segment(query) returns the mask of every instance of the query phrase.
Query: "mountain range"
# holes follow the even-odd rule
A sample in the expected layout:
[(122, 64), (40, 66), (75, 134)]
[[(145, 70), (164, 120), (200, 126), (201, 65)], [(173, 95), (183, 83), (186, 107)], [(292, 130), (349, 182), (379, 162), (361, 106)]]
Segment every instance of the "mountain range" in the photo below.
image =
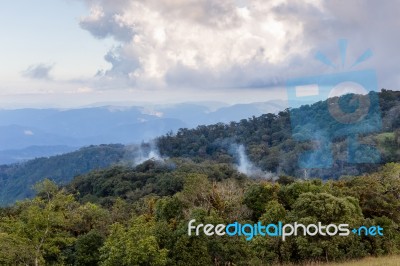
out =
[(131, 144), (149, 140), (169, 132), (175, 132), (180, 128), (193, 128), (201, 124), (236, 121), (265, 113), (275, 113), (285, 108), (285, 101), (268, 101), (270, 102), (229, 105), (222, 103), (186, 103), (166, 105), (120, 106), (110, 106), (89, 107), (74, 109), (32, 109), (0, 110), (0, 164), (4, 164), (18, 162), (44, 156), (50, 156), (75, 150), (83, 146), (107, 143), (114, 143)]
[[(384, 163), (400, 161), (399, 149), (400, 145), (400, 92), (383, 90), (379, 95), (382, 124), (381, 131), (360, 135), (360, 143), (366, 143), (380, 152), (381, 162), (368, 160), (369, 153), (362, 152), (356, 157), (370, 163), (353, 163), (348, 160), (348, 143), (345, 137), (336, 137), (335, 133), (348, 126), (331, 119), (327, 106), (328, 101), (318, 102), (310, 106), (304, 106), (296, 109), (280, 111), (276, 114), (268, 113), (235, 122), (201, 125), (194, 128), (182, 128), (170, 133), (167, 128), (162, 129), (168, 133), (160, 136), (149, 142), (129, 145), (112, 144), (91, 145), (72, 152), (66, 153), (68, 146), (49, 146), (24, 148), (23, 151), (30, 156), (38, 157), (42, 148), (54, 156), (6, 165), (0, 165), (0, 205), (9, 205), (16, 201), (33, 195), (32, 186), (47, 177), (59, 184), (66, 184), (76, 176), (115, 165), (137, 165), (152, 159), (163, 161), (167, 158), (197, 162), (213, 162), (227, 164), (235, 168), (241, 173), (254, 178), (275, 178), (288, 175), (298, 178), (312, 178), (335, 179), (348, 175), (358, 175), (376, 170)], [(329, 131), (325, 132), (333, 137), (332, 150), (333, 161), (331, 168), (303, 169), (299, 165), (300, 155), (315, 149), (310, 141), (300, 141), (292, 135), (290, 116), (303, 111), (308, 115), (301, 116), (303, 128), (310, 128), (315, 121)], [(129, 124), (119, 126), (122, 130), (114, 134), (128, 138), (135, 128)], [(176, 116), (181, 115), (179, 121), (190, 114), (176, 111), (183, 106), (175, 107)], [(18, 150), (3, 151), (16, 156)], [(116, 125), (111, 118), (107, 118), (111, 124)], [(63, 155), (53, 155), (62, 150)], [(23, 127), (14, 127), (20, 131)], [(172, 114), (173, 108), (168, 108)], [(215, 109), (214, 114), (219, 112)]]

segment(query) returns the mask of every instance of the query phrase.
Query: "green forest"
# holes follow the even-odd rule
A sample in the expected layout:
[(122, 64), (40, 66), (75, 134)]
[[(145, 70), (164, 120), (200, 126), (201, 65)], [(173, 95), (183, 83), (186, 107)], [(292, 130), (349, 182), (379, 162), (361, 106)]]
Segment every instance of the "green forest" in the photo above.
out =
[[(327, 101), (321, 101), (310, 105), (305, 105), (298, 108), (284, 110), (276, 114), (265, 114), (259, 117), (255, 117), (228, 124), (221, 123), (207, 126), (200, 126), (194, 129), (181, 129), (175, 134), (171, 134), (158, 138), (158, 144), (161, 154), (171, 157), (180, 157), (191, 158), (196, 161), (201, 161), (206, 159), (221, 162), (235, 162), (236, 158), (232, 151), (232, 143), (243, 144), (251, 161), (263, 170), (297, 177), (305, 177), (303, 170), (298, 165), (299, 155), (303, 152), (312, 149), (313, 145), (310, 141), (298, 141), (294, 139), (292, 133), (290, 116), (298, 116), (303, 127), (313, 129), (316, 122), (332, 136), (333, 144), (332, 150), (334, 159), (332, 167), (311, 170), (306, 177), (317, 177), (325, 179), (331, 179), (350, 174), (355, 175), (378, 170), (378, 163), (349, 164), (347, 160), (347, 143), (345, 137), (334, 137), (336, 132), (347, 126), (330, 118), (327, 106)], [(400, 92), (396, 91), (383, 90), (379, 94), (369, 93), (378, 98), (382, 123), (381, 129), (376, 132), (369, 132), (358, 136), (361, 142), (377, 147), (381, 155), (381, 163), (400, 161), (400, 154), (399, 150), (400, 144)], [(345, 100), (350, 95), (344, 95), (341, 99)]]
[[(334, 139), (333, 155), (335, 159), (332, 168), (312, 169), (306, 172), (298, 166), (299, 154), (312, 148), (312, 143), (295, 141), (291, 132), (290, 115), (304, 110), (310, 115), (304, 116), (304, 124), (310, 123), (309, 117), (315, 115), (322, 124), (327, 120), (326, 102), (320, 102), (294, 110), (285, 110), (275, 114), (267, 114), (227, 124), (216, 124), (172, 132), (155, 140), (154, 144), (144, 143), (140, 146), (104, 145), (87, 147), (73, 153), (47, 158), (40, 158), (24, 163), (0, 166), (0, 250), (0, 265), (244, 265), (298, 264), (316, 262), (340, 262), (372, 256), (400, 254), (400, 92), (383, 90), (379, 94), (382, 130), (360, 136), (361, 141), (377, 147), (381, 154), (381, 162), (376, 164), (351, 164), (346, 161), (346, 140), (339, 137)], [(378, 225), (384, 228), (384, 236), (351, 235), (347, 236), (303, 236), (289, 237), (284, 241), (276, 237), (255, 236), (250, 242), (243, 236), (188, 236), (188, 222), (193, 219), (198, 223), (226, 224), (236, 221), (243, 223), (290, 223), (299, 222), (307, 225), (319, 222), (326, 224), (346, 223), (353, 227)], [(246, 155), (259, 171), (248, 175), (238, 170), (238, 145), (243, 145)], [(152, 158), (135, 166), (132, 162), (138, 149), (150, 151), (154, 145), (158, 149), (162, 160)], [(341, 125), (326, 122), (326, 127), (336, 132)]]
[[(386, 164), (377, 172), (359, 176), (350, 176), (324, 182), (319, 179), (302, 180), (282, 175), (274, 182), (263, 179), (251, 179), (239, 173), (228, 164), (206, 161), (199, 164), (187, 159), (174, 159), (166, 162), (148, 161), (134, 168), (117, 166), (76, 177), (69, 185), (61, 187), (47, 179), (36, 185), (37, 196), (32, 199), (21, 201), (11, 207), (0, 209), (0, 265), (267, 265), (283, 263), (302, 263), (315, 261), (330, 262), (399, 253), (400, 245), (399, 225), (400, 221), (400, 164), (392, 163)], [(307, 224), (319, 221), (323, 223), (347, 223), (352, 226), (367, 225), (381, 225), (384, 229), (384, 236), (375, 237), (360, 235), (315, 237), (305, 236), (290, 237), (283, 242), (280, 238), (257, 236), (249, 242), (242, 236), (188, 236), (187, 228), (190, 218), (199, 222), (215, 224), (235, 221), (253, 223), (260, 221), (267, 223), (282, 221), (288, 223), (296, 221)]]
[[(298, 165), (300, 153), (312, 149), (313, 144), (309, 141), (299, 141), (293, 138), (291, 128), (290, 115), (298, 113), (304, 114), (304, 126), (312, 124), (309, 117), (315, 117), (330, 132), (336, 132), (341, 125), (337, 123), (327, 123), (329, 114), (326, 107), (328, 102), (323, 101), (293, 109), (288, 109), (275, 114), (267, 114), (227, 124), (202, 125), (192, 129), (184, 128), (156, 139), (154, 144), (163, 157), (176, 158), (186, 158), (198, 162), (209, 160), (221, 163), (238, 164), (237, 145), (243, 145), (246, 154), (254, 165), (262, 170), (277, 175), (287, 175), (299, 178), (317, 177), (324, 179), (336, 179), (344, 175), (359, 175), (378, 170), (379, 166), (389, 162), (400, 162), (400, 157), (400, 92), (383, 89), (378, 95), (382, 125), (380, 131), (359, 135), (360, 141), (375, 147), (379, 150), (381, 157), (380, 163), (349, 164), (347, 160), (347, 143), (345, 138), (337, 137), (333, 139), (332, 149), (334, 160), (331, 168), (310, 169), (306, 174)], [(34, 184), (46, 178), (53, 180), (58, 184), (68, 184), (75, 176), (87, 173), (94, 170), (103, 169), (116, 164), (131, 166), (138, 149), (148, 151), (153, 146), (147, 143), (140, 145), (131, 145), (111, 144), (85, 147), (77, 151), (47, 158), (39, 158), (22, 163), (0, 166), (0, 206), (5, 206), (34, 195), (32, 188)]]

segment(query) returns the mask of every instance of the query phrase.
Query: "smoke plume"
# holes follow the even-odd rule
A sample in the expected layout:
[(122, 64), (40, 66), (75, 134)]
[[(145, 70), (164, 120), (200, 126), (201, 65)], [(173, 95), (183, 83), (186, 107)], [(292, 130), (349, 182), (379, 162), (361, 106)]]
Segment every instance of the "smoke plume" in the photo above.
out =
[(244, 145), (233, 144), (231, 147), (231, 151), (232, 149), (235, 157), (236, 157), (237, 161), (236, 167), (239, 172), (244, 174), (250, 177), (258, 178), (271, 179), (275, 179), (275, 177), (272, 173), (264, 171), (263, 171), (258, 167), (253, 164), (249, 159), (245, 151), (245, 149)]

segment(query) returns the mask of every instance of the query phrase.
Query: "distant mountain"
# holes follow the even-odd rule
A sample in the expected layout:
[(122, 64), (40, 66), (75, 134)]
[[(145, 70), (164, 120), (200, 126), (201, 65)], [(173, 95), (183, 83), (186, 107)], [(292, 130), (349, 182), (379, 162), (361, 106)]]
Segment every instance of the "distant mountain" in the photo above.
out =
[[(379, 167), (379, 163), (369, 163), (355, 164), (347, 161), (348, 146), (346, 138), (335, 138), (333, 145), (333, 156), (335, 160), (331, 168), (320, 168), (305, 170), (299, 167), (299, 155), (313, 149), (312, 143), (305, 141), (300, 141), (293, 138), (291, 128), (290, 115), (297, 112), (303, 113), (307, 111), (307, 115), (301, 117), (303, 124), (308, 125), (316, 121), (333, 132), (339, 131), (347, 125), (338, 123), (333, 119), (327, 119), (331, 116), (327, 108), (327, 100), (289, 111), (285, 110), (275, 114), (270, 113), (248, 119), (243, 119), (238, 122), (212, 124), (207, 126), (199, 126), (195, 128), (182, 128), (176, 133), (163, 135), (150, 144), (132, 145), (107, 145), (91, 146), (69, 153), (48, 158), (39, 158), (22, 163), (0, 166), (0, 205), (5, 205), (32, 195), (31, 185), (47, 177), (65, 185), (75, 176), (97, 169), (101, 169), (116, 164), (131, 164), (143, 162), (151, 158), (159, 158), (160, 155), (172, 158), (183, 158), (199, 162), (211, 161), (233, 165), (241, 172), (258, 177), (285, 175), (301, 177), (337, 178), (343, 175), (354, 175), (375, 170)], [(400, 161), (400, 155), (398, 151), (400, 146), (400, 92), (386, 91), (379, 93), (380, 105), (382, 120), (382, 131), (369, 133), (360, 137), (360, 142), (374, 145), (381, 153), (381, 163), (394, 162)], [(113, 134), (112, 137), (127, 141), (133, 136), (155, 136), (157, 132), (168, 131), (171, 125), (177, 128), (184, 124), (181, 119), (169, 119), (158, 113), (155, 117), (148, 121), (115, 125), (103, 131), (104, 141), (108, 140), (107, 134)], [(239, 114), (254, 107), (251, 103), (251, 106), (237, 106), (231, 107), (230, 111), (240, 110)], [(229, 115), (229, 110), (223, 109), (210, 113), (216, 116), (222, 114)], [(193, 110), (202, 110), (197, 106)], [(91, 139), (95, 142), (102, 139)], [(357, 156), (367, 156), (362, 153)]]
[(26, 161), (32, 159), (32, 158), (47, 157), (66, 153), (71, 152), (78, 149), (75, 147), (66, 146), (58, 145), (52, 146), (30, 146), (26, 148), (19, 150), (6, 150), (0, 151), (0, 164), (9, 164), (13, 163)]
[(276, 104), (272, 102), (268, 102), (264, 103), (260, 103), (242, 104), (232, 105), (234, 106), (223, 107), (209, 114), (207, 124), (222, 122), (224, 123), (228, 123), (232, 121), (238, 121), (242, 119), (246, 119), (255, 116), (259, 116), (263, 114), (272, 113), (276, 113), (283, 110), (283, 105)]
[[(81, 147), (91, 145), (110, 143), (140, 143), (172, 131), (176, 132), (179, 128), (193, 128), (201, 124), (208, 124), (222, 122), (238, 121), (253, 116), (258, 116), (264, 113), (275, 113), (283, 108), (282, 105), (272, 102), (248, 104), (242, 104), (229, 106), (225, 104), (216, 102), (205, 102), (201, 103), (187, 103), (168, 105), (144, 106), (134, 106), (128, 107), (116, 106), (91, 107), (76, 109), (34, 109), (0, 110), (0, 164), (35, 158), (37, 156), (49, 156), (55, 153), (43, 152), (37, 154), (24, 151), (29, 146), (40, 146), (45, 147), (56, 146)], [(26, 154), (21, 157), (17, 154)], [(14, 150), (10, 154), (9, 150)]]
[(0, 150), (18, 149), (22, 149), (26, 148), (30, 146), (41, 146), (64, 145), (74, 145), (79, 146), (83, 144), (79, 140), (75, 138), (57, 134), (46, 132), (40, 129), (34, 127), (17, 125), (9, 125), (7, 126), (0, 126)]
[(206, 124), (209, 119), (210, 114), (210, 110), (208, 107), (201, 105), (190, 103), (183, 103), (179, 104), (167, 106), (154, 107), (154, 111), (155, 110), (163, 117), (175, 118), (180, 120), (187, 124), (187, 127), (194, 127), (200, 124)]

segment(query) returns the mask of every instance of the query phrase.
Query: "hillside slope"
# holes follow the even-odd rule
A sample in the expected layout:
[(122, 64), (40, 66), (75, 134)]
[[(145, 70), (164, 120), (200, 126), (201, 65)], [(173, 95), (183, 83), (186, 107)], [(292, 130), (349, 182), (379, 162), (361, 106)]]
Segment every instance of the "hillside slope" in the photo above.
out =
[[(332, 147), (332, 152), (335, 159), (331, 168), (312, 169), (306, 170), (299, 167), (299, 155), (311, 149), (314, 145), (308, 141), (300, 142), (292, 136), (290, 116), (294, 113), (306, 111), (308, 115), (303, 119), (305, 124), (310, 123), (312, 116), (333, 132), (340, 130), (344, 126), (326, 119), (329, 114), (325, 107), (327, 102), (321, 102), (291, 110), (287, 110), (274, 114), (267, 114), (227, 124), (220, 123), (206, 126), (199, 126), (194, 129), (181, 129), (176, 133), (170, 133), (156, 139), (156, 147), (144, 144), (133, 148), (122, 145), (104, 145), (87, 147), (75, 152), (57, 156), (32, 160), (24, 163), (0, 166), (0, 204), (5, 205), (32, 195), (31, 185), (47, 177), (61, 184), (68, 183), (74, 176), (86, 173), (92, 170), (107, 167), (125, 160), (131, 164), (138, 163), (150, 158), (150, 149), (154, 149), (153, 154), (157, 154), (157, 148), (162, 156), (174, 158), (188, 158), (196, 162), (212, 161), (236, 166), (242, 173), (252, 176), (289, 175), (297, 177), (318, 177), (328, 179), (337, 178), (343, 175), (356, 175), (376, 170), (381, 164), (400, 161), (400, 115), (400, 92), (396, 92), (383, 90), (379, 95), (382, 120), (382, 127), (380, 131), (360, 136), (362, 141), (376, 147), (380, 151), (381, 159), (380, 163), (353, 164), (348, 162), (346, 157), (347, 147), (346, 138), (335, 138)], [(147, 147), (145, 152), (141, 151), (142, 147)], [(131, 131), (135, 128), (127, 128)]]
[[(381, 163), (400, 161), (400, 156), (398, 149), (400, 145), (399, 131), (400, 125), (400, 92), (383, 90), (378, 94), (372, 93), (372, 97), (377, 97), (379, 105), (374, 106), (376, 112), (371, 112), (363, 119), (353, 125), (341, 123), (332, 118), (328, 106), (328, 101), (323, 101), (293, 109), (282, 111), (277, 114), (268, 114), (227, 124), (222, 123), (206, 126), (200, 126), (194, 129), (181, 129), (175, 134), (169, 134), (158, 138), (158, 144), (161, 154), (171, 157), (184, 157), (199, 160), (216, 160), (214, 161), (236, 163), (240, 160), (237, 146), (242, 144), (250, 160), (263, 170), (300, 177), (311, 177), (334, 178), (344, 175), (354, 175), (373, 170)], [(299, 167), (300, 155), (312, 150), (325, 141), (333, 142), (322, 156), (333, 154), (333, 161), (330, 167), (322, 167), (305, 171)], [(361, 149), (354, 155), (358, 160), (373, 163), (352, 163), (349, 157), (348, 135), (354, 134), (354, 132), (358, 133), (356, 141), (378, 150), (380, 158), (368, 158), (369, 154)], [(340, 97), (339, 101), (352, 103), (351, 94)], [(391, 132), (393, 137), (386, 138), (384, 142), (379, 134), (383, 132)], [(291, 129), (295, 118), (296, 125), (295, 132)]]
[(61, 155), (54, 156), (49, 158), (38, 158), (24, 163), (7, 165), (0, 166), (0, 205), (4, 206), (25, 198), (33, 196), (32, 186), (45, 178), (49, 178), (60, 184), (64, 184), (70, 181), (74, 176), (92, 171), (92, 170), (104, 168), (121, 161), (126, 154), (126, 148), (122, 145), (101, 145), (83, 148), (77, 151)]

